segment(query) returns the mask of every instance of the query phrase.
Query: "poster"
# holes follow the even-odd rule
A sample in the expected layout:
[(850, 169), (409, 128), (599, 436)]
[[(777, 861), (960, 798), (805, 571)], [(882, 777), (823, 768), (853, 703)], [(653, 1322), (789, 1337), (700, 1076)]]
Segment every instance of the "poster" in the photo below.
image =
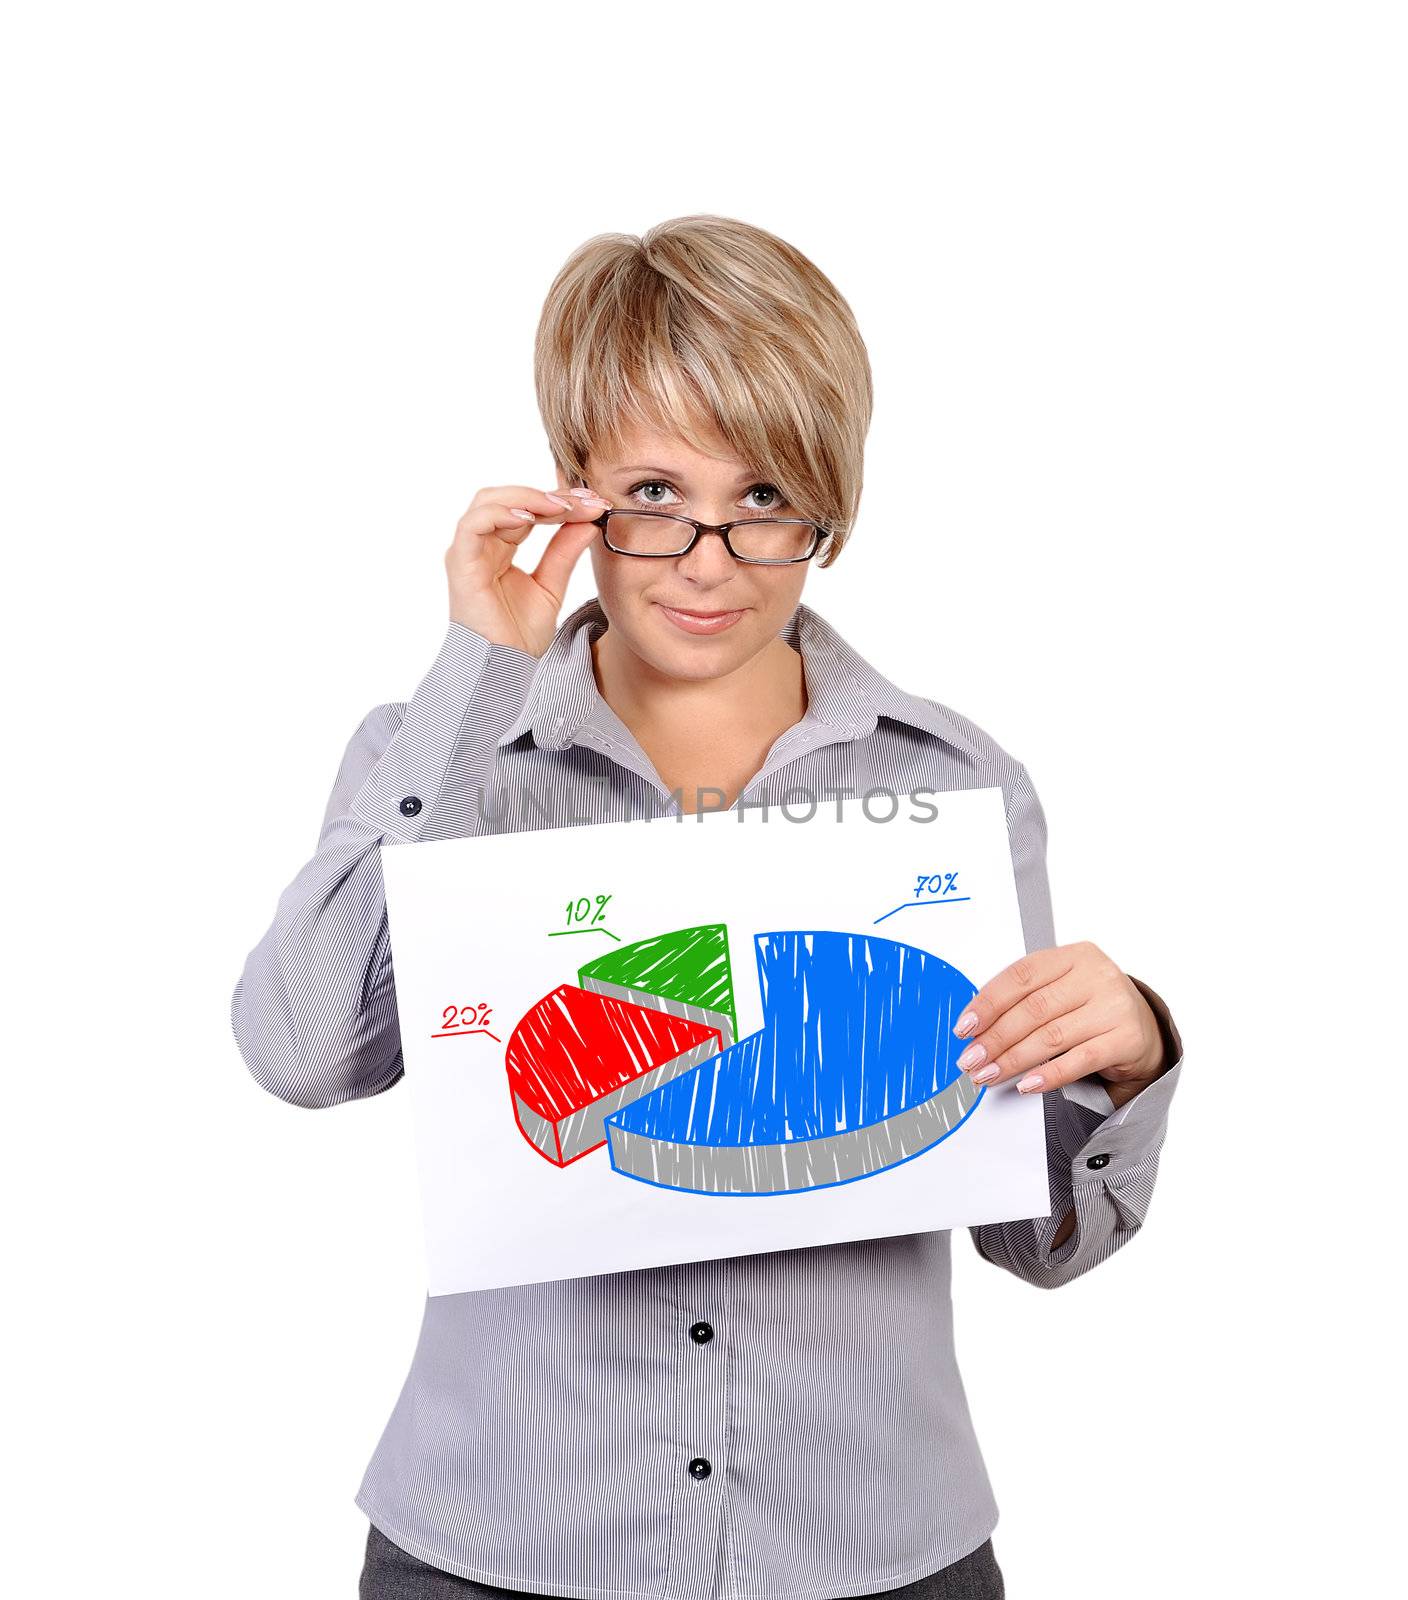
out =
[(422, 1190), (429, 1293), (441, 1294), (1048, 1214), (1042, 1096), (976, 1085), (955, 1066), (964, 1044), (951, 1029), (975, 991), (1025, 951), (1001, 789), (827, 799), (792, 821), (781, 807), (576, 825), (380, 847), (395, 981)]

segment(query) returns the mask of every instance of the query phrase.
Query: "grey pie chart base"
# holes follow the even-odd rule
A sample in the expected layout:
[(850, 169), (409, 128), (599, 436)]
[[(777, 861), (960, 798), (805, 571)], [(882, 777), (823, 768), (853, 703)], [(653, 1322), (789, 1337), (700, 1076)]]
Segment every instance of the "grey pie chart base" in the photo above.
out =
[(864, 1178), (925, 1152), (953, 1132), (986, 1092), (964, 1073), (959, 1081), (921, 1105), (870, 1126), (793, 1142), (725, 1147), (694, 1145), (609, 1128), (612, 1165), (624, 1174), (653, 1184), (711, 1194), (756, 1195), (799, 1192)]

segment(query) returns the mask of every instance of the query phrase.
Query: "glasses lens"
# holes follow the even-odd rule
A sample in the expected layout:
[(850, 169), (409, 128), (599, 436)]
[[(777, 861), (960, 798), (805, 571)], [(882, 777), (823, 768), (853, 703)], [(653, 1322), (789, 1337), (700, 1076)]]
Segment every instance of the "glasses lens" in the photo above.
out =
[(746, 560), (783, 561), (799, 559), (810, 551), (813, 539), (813, 526), (810, 522), (791, 520), (760, 519), (733, 526), (728, 537), (738, 555)]
[[(728, 534), (734, 550), (742, 560), (785, 561), (798, 559), (809, 553), (813, 542), (813, 524), (804, 521), (761, 518), (734, 526)], [(690, 523), (674, 517), (639, 516), (613, 511), (608, 518), (607, 535), (612, 546), (625, 553), (637, 555), (671, 555), (685, 551), (695, 531)]]
[(671, 517), (641, 516), (611, 512), (606, 530), (610, 543), (618, 550), (635, 555), (659, 555), (680, 553), (688, 546), (694, 531), (690, 523)]

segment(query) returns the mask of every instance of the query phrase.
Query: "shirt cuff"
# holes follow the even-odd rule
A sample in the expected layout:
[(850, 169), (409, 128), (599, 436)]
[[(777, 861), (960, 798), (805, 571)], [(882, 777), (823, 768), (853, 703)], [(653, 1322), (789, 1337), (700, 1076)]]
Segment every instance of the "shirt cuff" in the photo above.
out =
[(1166, 1136), (1169, 1108), (1181, 1077), (1183, 1049), (1180, 1034), (1164, 1001), (1154, 990), (1130, 975), (1156, 1014), (1165, 1046), (1165, 1069), (1126, 1103), (1105, 1115), (1072, 1157), (1072, 1185), (1103, 1184), (1128, 1223), (1142, 1224), (1151, 1198), (1158, 1154)]
[(485, 773), (498, 741), (520, 715), (541, 658), (516, 647), (494, 644), (476, 631), (452, 619), (435, 660), (404, 709), (398, 729), (349, 807), (352, 813), (390, 841), (409, 843), (423, 839), (443, 807), (447, 778), (453, 762), (464, 759), (466, 742), (475, 745), (468, 770)]

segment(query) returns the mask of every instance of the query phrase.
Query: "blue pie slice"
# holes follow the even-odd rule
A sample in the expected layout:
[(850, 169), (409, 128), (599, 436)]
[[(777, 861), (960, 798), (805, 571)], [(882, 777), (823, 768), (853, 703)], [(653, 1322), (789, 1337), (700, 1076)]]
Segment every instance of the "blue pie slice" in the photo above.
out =
[(707, 1194), (751, 1196), (794, 1193), (865, 1178), (931, 1149), (964, 1122), (984, 1093), (955, 1063), (966, 1042), (955, 1037), (951, 1028), (977, 988), (959, 969), (921, 949), (888, 939), (842, 931), (788, 930), (754, 935), (764, 1023), (758, 1031), (623, 1105), (603, 1119), (613, 1169), (644, 1182)]

